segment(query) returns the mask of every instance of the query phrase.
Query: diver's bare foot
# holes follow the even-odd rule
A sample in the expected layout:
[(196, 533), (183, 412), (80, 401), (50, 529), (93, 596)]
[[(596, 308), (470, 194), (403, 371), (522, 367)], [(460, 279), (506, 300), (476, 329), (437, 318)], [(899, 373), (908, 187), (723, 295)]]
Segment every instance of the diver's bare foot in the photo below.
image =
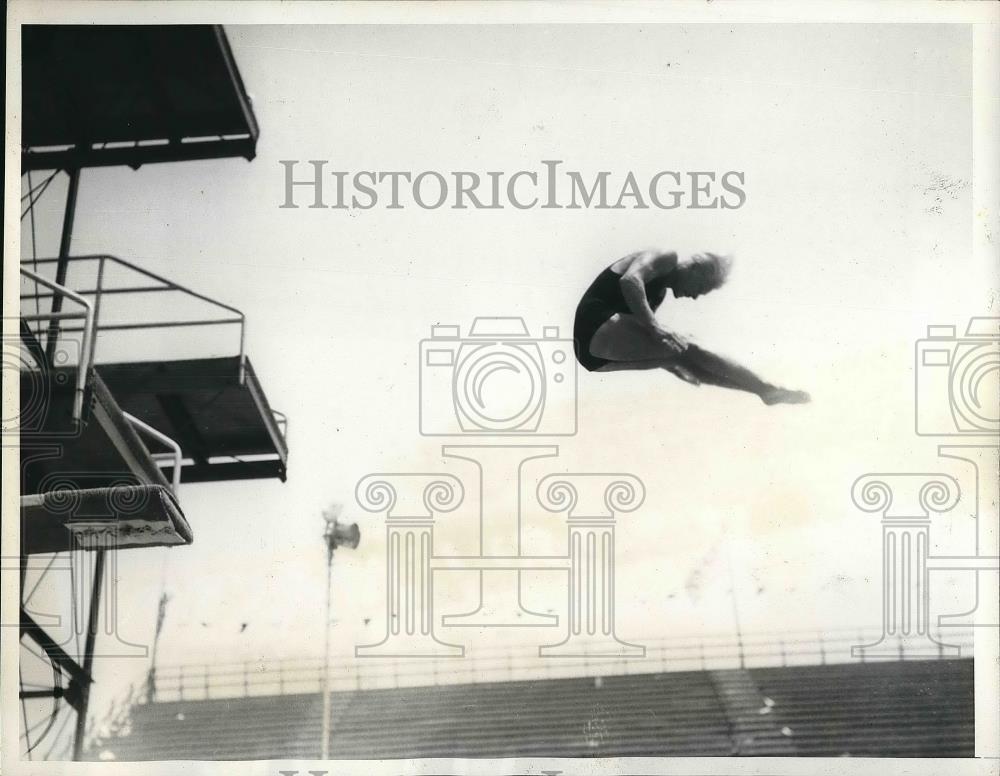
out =
[(795, 404), (801, 404), (810, 402), (811, 398), (807, 392), (787, 389), (775, 386), (760, 395), (761, 400), (768, 406), (782, 403)]

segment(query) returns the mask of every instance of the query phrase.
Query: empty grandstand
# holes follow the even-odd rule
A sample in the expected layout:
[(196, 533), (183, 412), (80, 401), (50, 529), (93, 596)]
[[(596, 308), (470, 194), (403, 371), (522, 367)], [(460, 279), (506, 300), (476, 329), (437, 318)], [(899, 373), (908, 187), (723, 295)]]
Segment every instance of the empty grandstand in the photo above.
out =
[[(337, 759), (431, 758), (438, 757), (761, 756), (969, 757), (974, 754), (973, 661), (969, 658), (867, 662), (820, 662), (843, 655), (839, 642), (792, 643), (788, 648), (773, 640), (771, 652), (703, 642), (665, 645), (642, 661), (545, 666), (534, 669), (535, 679), (517, 678), (531, 672), (512, 660), (456, 661), (452, 673), (430, 665), (410, 676), (395, 665), (339, 674), (332, 695), (330, 757)], [(177, 667), (159, 672), (161, 685), (155, 696), (127, 706), (101, 739), (91, 742), (88, 758), (127, 760), (186, 759), (211, 760), (317, 758), (321, 750), (322, 710), (322, 662), (287, 661), (280, 663), (222, 667)], [(687, 659), (696, 665), (676, 670)]]

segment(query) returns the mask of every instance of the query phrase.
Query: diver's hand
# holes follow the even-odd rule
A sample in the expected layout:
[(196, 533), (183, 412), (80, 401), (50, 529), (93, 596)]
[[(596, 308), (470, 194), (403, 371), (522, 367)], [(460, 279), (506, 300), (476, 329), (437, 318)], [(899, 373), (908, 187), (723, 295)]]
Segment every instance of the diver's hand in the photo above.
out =
[(657, 326), (654, 330), (653, 335), (655, 339), (665, 345), (676, 354), (681, 354), (687, 349), (688, 345), (686, 339), (677, 334)]

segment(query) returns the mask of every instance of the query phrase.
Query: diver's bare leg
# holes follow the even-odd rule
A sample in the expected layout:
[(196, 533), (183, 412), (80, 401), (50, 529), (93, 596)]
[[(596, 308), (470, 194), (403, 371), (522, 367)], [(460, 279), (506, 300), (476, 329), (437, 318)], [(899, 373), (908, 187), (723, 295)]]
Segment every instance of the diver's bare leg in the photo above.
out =
[(809, 395), (800, 391), (791, 391), (766, 382), (742, 365), (692, 344), (679, 355), (664, 342), (650, 335), (648, 329), (633, 316), (628, 314), (616, 314), (601, 326), (591, 340), (590, 351), (592, 355), (610, 362), (597, 370), (603, 372), (646, 370), (660, 368), (670, 371), (681, 379), (695, 383), (699, 382), (755, 394), (766, 404), (787, 403), (801, 403), (809, 401)]
[(677, 359), (678, 363), (703, 383), (752, 393), (758, 396), (765, 404), (788, 403), (804, 403), (809, 401), (809, 396), (806, 392), (789, 390), (764, 381), (749, 369), (731, 360), (705, 350), (695, 345), (691, 345)]

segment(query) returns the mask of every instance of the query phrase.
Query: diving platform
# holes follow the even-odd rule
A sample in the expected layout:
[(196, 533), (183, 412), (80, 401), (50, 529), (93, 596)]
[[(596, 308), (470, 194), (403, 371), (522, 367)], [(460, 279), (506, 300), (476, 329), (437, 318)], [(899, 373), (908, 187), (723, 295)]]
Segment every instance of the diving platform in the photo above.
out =
[[(271, 407), (254, 368), (245, 352), (245, 315), (236, 308), (181, 285), (120, 257), (101, 254), (66, 257), (65, 263), (72, 271), (73, 299), (91, 312), (85, 324), (67, 319), (59, 330), (66, 336), (99, 341), (114, 335), (152, 334), (156, 339), (146, 341), (147, 347), (126, 349), (115, 343), (115, 357), (104, 364), (89, 345), (85, 357), (124, 413), (162, 435), (147, 434), (144, 440), (161, 474), (182, 483), (276, 478), (285, 482), (288, 456), (286, 416)], [(50, 282), (46, 288), (38, 283), (46, 279), (23, 264), (21, 272), (28, 285), (21, 304), (44, 303), (69, 291)], [(47, 377), (49, 384), (76, 388), (77, 398), (82, 390), (76, 367), (72, 366), (48, 366)], [(215, 329), (233, 340), (213, 340), (227, 355), (184, 359), (191, 350), (200, 349)], [(40, 342), (51, 313), (27, 317)], [(175, 340), (189, 344), (178, 353), (158, 354), (163, 344)], [(59, 262), (53, 258), (31, 259), (41, 273)], [(198, 336), (172, 337), (176, 329), (199, 332)], [(135, 351), (142, 359), (121, 361), (121, 354)], [(191, 306), (183, 316), (183, 302)], [(175, 461), (175, 446), (182, 452)]]
[[(21, 497), (22, 525), (26, 527), (22, 532), (22, 546), (25, 555), (54, 553), (78, 550), (124, 549), (184, 545), (192, 543), (193, 535), (176, 498), (168, 487), (161, 485), (120, 485), (106, 488), (88, 488), (70, 491), (62, 490)], [(105, 533), (114, 536), (110, 547), (85, 541), (88, 536)]]
[[(22, 78), (20, 126), (23, 221), (31, 215), (31, 257), (21, 260), (20, 325), (20, 415), (4, 422), (3, 434), (19, 435), (21, 538), (21, 664), (38, 670), (20, 677), (22, 759), (67, 721), (55, 727), (60, 703), (73, 710), (72, 758), (80, 760), (89, 733), (88, 704), (99, 635), (104, 642), (100, 656), (135, 656), (138, 645), (128, 644), (108, 627), (113, 613), (116, 549), (186, 545), (194, 538), (177, 497), (181, 482), (284, 477), (287, 454), (285, 417), (270, 408), (244, 349), (244, 316), (240, 311), (122, 259), (109, 255), (73, 256), (70, 248), (82, 169), (123, 165), (135, 170), (147, 164), (254, 157), (260, 130), (224, 29), (217, 25), (33, 25), (21, 27)], [(72, 655), (31, 613), (31, 599), (54, 562), (30, 556), (68, 552), (91, 593), (79, 590), (67, 605), (88, 611), (84, 619), (70, 618), (83, 640)], [(68, 178), (58, 255), (49, 259), (35, 255), (35, 205), (60, 173)], [(32, 586), (25, 585), (29, 568), (41, 574)], [(109, 590), (102, 626), (102, 590)], [(238, 331), (239, 341), (217, 342)], [(39, 181), (32, 172), (53, 171)]]
[(45, 25), (23, 26), (22, 119), (22, 171), (124, 165), (137, 169), (143, 164), (237, 157), (253, 160), (260, 131), (223, 27), (216, 25)]
[[(122, 410), (100, 376), (92, 372), (88, 379), (89, 410), (87, 421), (76, 424), (73, 433), (66, 432), (72, 399), (61, 386), (72, 385), (72, 380), (58, 380), (67, 370), (56, 374), (46, 425), (22, 437), (21, 462), (21, 539), (23, 555), (62, 552), (78, 549), (99, 549), (87, 541), (88, 535), (113, 533), (115, 549), (191, 544), (193, 535), (175, 494), (176, 481), (168, 481), (139, 435), (148, 430)], [(25, 387), (32, 384), (33, 377), (22, 372), (22, 404), (35, 401)]]
[[(282, 431), (285, 418), (271, 409), (252, 364), (245, 358), (241, 364), (238, 356), (206, 359), (101, 365), (98, 370), (124, 410), (175, 440), (185, 452), (180, 474), (181, 483), (270, 478), (285, 480), (288, 450)], [(170, 453), (165, 444), (153, 442), (149, 446), (154, 455)], [(168, 466), (163, 473), (173, 475), (173, 466)]]

